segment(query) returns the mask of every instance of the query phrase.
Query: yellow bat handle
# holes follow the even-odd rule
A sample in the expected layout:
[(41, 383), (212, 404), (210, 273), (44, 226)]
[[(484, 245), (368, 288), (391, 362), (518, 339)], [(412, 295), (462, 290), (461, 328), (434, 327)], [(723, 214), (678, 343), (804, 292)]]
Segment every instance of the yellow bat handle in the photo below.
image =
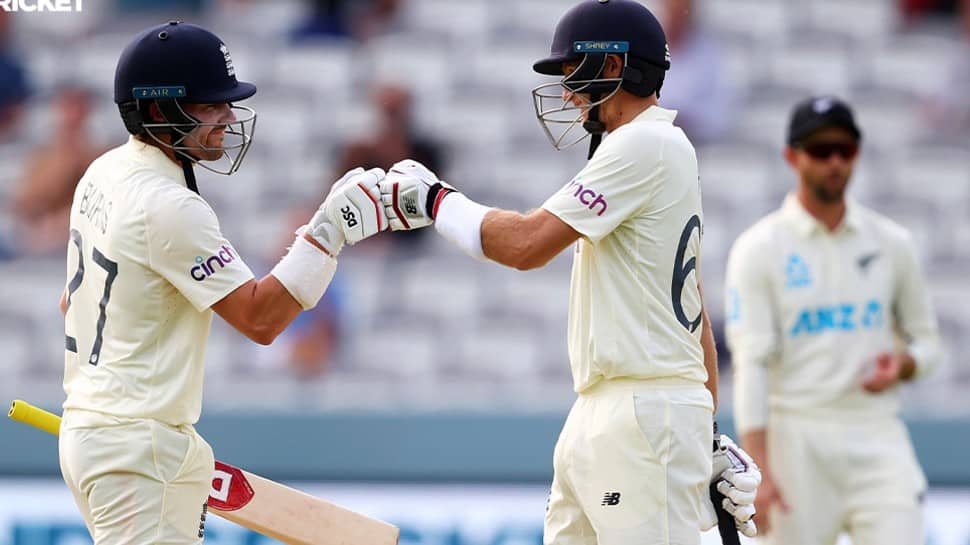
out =
[(60, 417), (52, 413), (34, 406), (22, 400), (14, 400), (8, 413), (8, 417), (12, 419), (29, 425), (57, 436), (58, 435), (61, 421)]

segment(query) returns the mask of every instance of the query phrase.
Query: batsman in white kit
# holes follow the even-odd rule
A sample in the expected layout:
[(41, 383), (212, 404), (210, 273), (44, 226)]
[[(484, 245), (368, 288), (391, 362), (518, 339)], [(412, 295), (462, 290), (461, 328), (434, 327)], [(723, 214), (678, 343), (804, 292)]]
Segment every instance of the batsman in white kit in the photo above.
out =
[(63, 417), (59, 443), (61, 469), (96, 545), (195, 544), (203, 541), (205, 507), (214, 470), (213, 450), (192, 428), (200, 414), (205, 350), (213, 311), (254, 341), (268, 345), (302, 310), (315, 307), (335, 272), (337, 256), (345, 241), (354, 243), (387, 227), (377, 186), (384, 172), (354, 169), (337, 182), (313, 218), (298, 231), (290, 250), (268, 275), (257, 281), (233, 245), (223, 236), (214, 211), (198, 192), (192, 167), (196, 164), (225, 175), (236, 171), (251, 144), (256, 112), (233, 104), (255, 94), (255, 85), (238, 80), (227, 47), (215, 34), (196, 26), (175, 21), (140, 32), (121, 54), (115, 77), (115, 99), (130, 135), (129, 141), (96, 159), (79, 182), (71, 208), (66, 287), (60, 306), (65, 315), (66, 340)]
[[(437, 231), (471, 256), (524, 270), (541, 267), (570, 245), (576, 247), (570, 292), (568, 347), (577, 398), (555, 448), (553, 484), (543, 532), (546, 545), (696, 545), (703, 529), (715, 525), (708, 490), (712, 480), (730, 498), (724, 502), (742, 532), (754, 535), (753, 501), (760, 474), (749, 458), (726, 439), (712, 462), (712, 424), (716, 392), (716, 353), (699, 286), (703, 216), (695, 151), (683, 132), (673, 124), (676, 112), (661, 108), (656, 100), (669, 62), (663, 29), (649, 10), (634, 0), (584, 0), (564, 15), (556, 29), (550, 56), (535, 63), (535, 71), (562, 78), (533, 91), (538, 116), (557, 150), (592, 134), (590, 160), (584, 169), (535, 211), (526, 214), (490, 208), (472, 201), (410, 159), (396, 164), (380, 187), (392, 229), (413, 229), (434, 223)], [(566, 129), (557, 139), (546, 125), (563, 123)]]
[(815, 97), (799, 103), (792, 112), (785, 158), (798, 176), (798, 185), (779, 210), (763, 218), (739, 237), (730, 253), (727, 275), (726, 324), (736, 372), (735, 416), (744, 446), (762, 467), (764, 479), (757, 501), (765, 544), (834, 545), (842, 532), (850, 534), (853, 545), (917, 545), (923, 543), (922, 501), (927, 485), (900, 417), (900, 385), (929, 373), (941, 358), (937, 326), (910, 234), (897, 223), (864, 207), (845, 195), (863, 136), (848, 105), (833, 97)]

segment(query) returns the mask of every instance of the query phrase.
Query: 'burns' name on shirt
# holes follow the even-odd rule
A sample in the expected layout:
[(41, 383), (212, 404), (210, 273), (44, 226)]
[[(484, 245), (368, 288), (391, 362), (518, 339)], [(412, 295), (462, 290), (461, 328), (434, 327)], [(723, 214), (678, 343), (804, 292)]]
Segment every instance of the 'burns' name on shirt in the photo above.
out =
[(103, 234), (105, 234), (109, 217), (112, 207), (112, 201), (108, 201), (103, 193), (94, 186), (91, 182), (87, 182), (83, 194), (79, 208), (79, 213), (88, 219)]

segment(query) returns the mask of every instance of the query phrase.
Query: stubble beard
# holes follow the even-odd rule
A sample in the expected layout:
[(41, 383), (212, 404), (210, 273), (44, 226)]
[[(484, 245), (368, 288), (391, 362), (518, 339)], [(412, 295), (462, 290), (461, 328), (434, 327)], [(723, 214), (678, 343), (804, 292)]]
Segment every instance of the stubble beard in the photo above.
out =
[(844, 199), (845, 187), (837, 190), (830, 190), (821, 185), (815, 185), (813, 188), (813, 194), (817, 200), (825, 204), (834, 204), (840, 202)]

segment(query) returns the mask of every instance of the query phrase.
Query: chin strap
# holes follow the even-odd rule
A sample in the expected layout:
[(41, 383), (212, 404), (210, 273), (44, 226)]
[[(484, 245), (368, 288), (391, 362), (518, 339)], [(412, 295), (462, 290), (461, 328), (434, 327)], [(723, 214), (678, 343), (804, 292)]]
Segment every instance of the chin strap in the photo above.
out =
[[(599, 104), (591, 108), (587, 115), (587, 119), (583, 124), (583, 128), (591, 134), (590, 145), (587, 159), (591, 159), (601, 142), (606, 129), (605, 125), (599, 119)], [(596, 102), (600, 99), (600, 95), (591, 96), (591, 102)]]
[(193, 168), (193, 161), (191, 157), (181, 151), (177, 151), (176, 155), (182, 168), (183, 173), (186, 183), (186, 187), (197, 194), (201, 195), (198, 189)]

